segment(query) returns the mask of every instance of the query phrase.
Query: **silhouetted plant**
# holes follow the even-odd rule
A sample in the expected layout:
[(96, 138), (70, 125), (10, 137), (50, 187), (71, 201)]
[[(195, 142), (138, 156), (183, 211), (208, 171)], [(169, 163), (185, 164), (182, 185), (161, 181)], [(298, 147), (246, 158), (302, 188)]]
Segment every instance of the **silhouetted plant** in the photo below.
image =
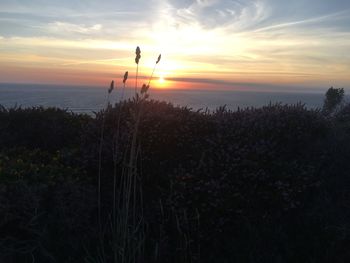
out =
[(136, 55), (135, 59), (135, 63), (137, 64), (136, 72), (135, 83), (135, 96), (137, 92), (137, 90), (138, 82), (137, 84), (138, 79), (138, 75), (139, 63), (141, 56), (141, 51), (139, 47), (137, 46), (135, 53)]
[[(277, 262), (281, 259), (292, 262), (302, 262), (309, 258), (317, 262), (348, 261), (347, 242), (349, 236), (345, 230), (350, 222), (346, 208), (349, 202), (347, 195), (350, 151), (348, 131), (341, 136), (333, 130), (340, 129), (349, 121), (346, 110), (341, 114), (326, 119), (318, 110), (308, 110), (302, 105), (271, 105), (256, 109), (244, 109), (232, 111), (222, 108), (216, 112), (208, 113), (194, 111), (184, 107), (175, 107), (171, 104), (147, 99), (143, 101), (137, 139), (137, 156), (132, 170), (137, 172), (137, 206), (134, 210), (134, 180), (130, 185), (132, 190), (128, 226), (116, 224), (120, 234), (133, 229), (133, 211), (143, 215), (142, 220), (137, 216), (135, 226), (140, 226), (139, 235), (129, 232), (129, 237), (136, 238), (130, 244), (143, 244), (142, 256), (146, 262), (225, 262), (229, 261), (252, 262), (258, 257), (262, 262)], [(7, 262), (47, 262), (54, 259), (58, 262), (104, 262), (113, 262), (115, 257), (120, 261), (125, 250), (113, 245), (121, 235), (114, 236), (112, 224), (113, 194), (113, 144), (120, 106), (116, 104), (92, 117), (53, 110), (11, 109), (0, 111), (0, 137), (3, 142), (11, 139), (11, 144), (3, 144), (0, 153), (0, 222), (0, 256), (2, 261)], [(119, 198), (122, 168), (127, 178), (131, 139), (135, 129), (135, 99), (122, 102), (119, 150), (125, 161), (117, 164), (117, 192), (115, 216), (117, 224), (124, 217)], [(105, 115), (105, 126), (103, 150), (102, 203), (103, 233), (104, 241), (101, 248), (97, 215), (97, 204), (93, 189), (96, 189), (96, 174), (98, 167), (99, 140), (103, 118), (101, 114)], [(37, 151), (32, 144), (25, 144), (26, 132), (34, 134), (36, 127), (45, 127), (52, 117), (62, 132), (58, 132), (59, 153), (51, 149), (56, 137), (49, 137), (53, 142), (40, 144)], [(68, 141), (60, 137), (68, 134), (63, 123), (72, 123), (73, 130)], [(33, 118), (35, 126), (29, 122), (21, 129), (20, 122)], [(12, 139), (9, 131), (17, 131), (18, 142)], [(142, 192), (143, 208), (142, 214), (139, 199)], [(16, 144), (28, 147), (15, 149)], [(123, 256), (133, 258), (134, 253)], [(135, 247), (128, 251), (138, 251)]]
[[(102, 122), (100, 140), (99, 152), (98, 169), (98, 176), (97, 195), (97, 200), (98, 206), (97, 204), (98, 210), (98, 218), (100, 227), (102, 227), (101, 224), (102, 224), (101, 219), (101, 183), (102, 163), (102, 152), (104, 140), (104, 136), (105, 124), (106, 120), (105, 118), (105, 114), (103, 114), (102, 117), (103, 118)], [(106, 106), (104, 110), (105, 111), (107, 111), (109, 106), (109, 101), (110, 95), (114, 88), (114, 81), (112, 80), (109, 88), (107, 91)]]
[(337, 109), (337, 108), (342, 102), (344, 98), (344, 89), (342, 88), (334, 88), (332, 87), (328, 89), (325, 95), (325, 98), (323, 108), (323, 112), (326, 114), (330, 114)]
[[(135, 81), (135, 95), (133, 99), (134, 103), (132, 110), (133, 119), (131, 125), (133, 126), (132, 131), (129, 152), (124, 152), (123, 160), (121, 170), (119, 186), (117, 190), (117, 155), (120, 155), (119, 142), (119, 136), (122, 111), (122, 101), (119, 102), (119, 108), (117, 112), (116, 125), (117, 123), (116, 131), (114, 135), (113, 158), (113, 200), (111, 228), (112, 232), (112, 244), (113, 258), (114, 262), (134, 262), (142, 260), (142, 256), (144, 244), (144, 234), (143, 230), (144, 226), (143, 210), (142, 187), (140, 183), (141, 179), (137, 167), (137, 163), (139, 152), (138, 132), (142, 115), (144, 102), (147, 100), (148, 96), (147, 92), (149, 88), (150, 80), (148, 85), (143, 84), (139, 94), (137, 90), (138, 69), (141, 51), (137, 46), (135, 61), (137, 65)], [(101, 228), (101, 247), (100, 251), (105, 251), (104, 235)], [(125, 88), (125, 84), (128, 77), (128, 72), (125, 72), (123, 80), (123, 88), (122, 95)], [(103, 262), (107, 261), (105, 252), (99, 256)], [(161, 57), (160, 54), (155, 64), (159, 63)], [(105, 116), (103, 119), (103, 125), (106, 118)], [(106, 109), (105, 114), (109, 113)], [(117, 197), (117, 191), (119, 194)], [(154, 73), (154, 68), (152, 74)]]

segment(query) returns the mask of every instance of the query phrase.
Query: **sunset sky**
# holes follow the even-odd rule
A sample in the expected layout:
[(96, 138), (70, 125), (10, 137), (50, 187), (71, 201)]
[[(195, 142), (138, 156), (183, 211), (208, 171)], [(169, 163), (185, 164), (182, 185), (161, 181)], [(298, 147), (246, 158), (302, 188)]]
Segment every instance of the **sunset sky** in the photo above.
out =
[(41, 83), (95, 85), (104, 85), (112, 79), (121, 79), (127, 69), (132, 78), (135, 71), (134, 55), (136, 46), (140, 46), (141, 50), (140, 72), (146, 76), (150, 73), (160, 52), (163, 56), (155, 74), (157, 78), (161, 77), (165, 79), (164, 83), (154, 82), (155, 87), (205, 87), (210, 88), (221, 87), (241, 87), (258, 85), (288, 87), (294, 86), (312, 88), (332, 86), (350, 88), (350, 0), (344, 0), (225, 0), (176, 0), (172, 1), (160, 0), (106, 0), (102, 1), (94, 0), (0, 0), (0, 82)]

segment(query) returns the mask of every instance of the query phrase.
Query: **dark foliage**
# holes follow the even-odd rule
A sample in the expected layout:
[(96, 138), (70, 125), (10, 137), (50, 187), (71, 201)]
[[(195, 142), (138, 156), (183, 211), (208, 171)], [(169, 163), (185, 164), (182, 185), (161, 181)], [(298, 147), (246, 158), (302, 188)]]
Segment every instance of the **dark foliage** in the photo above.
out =
[(87, 122), (89, 118), (85, 115), (80, 115), (72, 114), (64, 110), (53, 108), (33, 107), (35, 108), (13, 108), (7, 109), (3, 107), (0, 107), (0, 132), (2, 136), (0, 138), (0, 148), (4, 147), (23, 146), (31, 149), (36, 148), (40, 148), (49, 151), (55, 151), (64, 147), (69, 147), (78, 146), (80, 142), (80, 136), (84, 129), (83, 127)]
[[(321, 111), (308, 110), (302, 105), (271, 105), (257, 109), (246, 109), (232, 112), (222, 108), (212, 113), (176, 107), (164, 102), (148, 101), (143, 108), (138, 139), (140, 144), (138, 162), (143, 191), (146, 231), (146, 262), (348, 262), (350, 258), (350, 211), (350, 176), (350, 122), (349, 105), (330, 118), (326, 118)], [(1, 109), (0, 117), (0, 262), (95, 262), (101, 252), (97, 223), (96, 202), (96, 187), (99, 141), (102, 123), (105, 123), (103, 146), (102, 182), (103, 215), (107, 223), (110, 217), (113, 174), (113, 164), (117, 165), (118, 179), (125, 164), (124, 157), (128, 153), (132, 131), (135, 101), (126, 101), (98, 113), (93, 117), (73, 114), (63, 110), (38, 108), (22, 109)], [(111, 262), (109, 246), (106, 246), (107, 262)]]
[(334, 88), (332, 87), (328, 89), (325, 95), (324, 105), (323, 106), (323, 110), (326, 114), (330, 114), (331, 113), (340, 105), (344, 98), (345, 92), (344, 93), (344, 88)]

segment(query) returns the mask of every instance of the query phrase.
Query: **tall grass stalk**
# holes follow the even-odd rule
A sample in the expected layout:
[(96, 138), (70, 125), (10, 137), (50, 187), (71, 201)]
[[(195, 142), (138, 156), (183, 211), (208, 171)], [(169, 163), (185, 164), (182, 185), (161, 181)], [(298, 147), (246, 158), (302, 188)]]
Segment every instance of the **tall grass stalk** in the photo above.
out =
[(139, 47), (137, 46), (135, 53), (136, 55), (135, 59), (135, 63), (137, 64), (136, 70), (135, 85), (135, 97), (137, 93), (138, 80), (138, 77), (139, 63), (141, 56), (141, 51)]
[(126, 71), (123, 78), (123, 87), (120, 99), (118, 103), (117, 120), (116, 134), (115, 135), (114, 142), (115, 144), (113, 150), (113, 160), (114, 164), (113, 171), (113, 206), (112, 210), (113, 228), (113, 233), (115, 234), (116, 211), (116, 197), (117, 175), (117, 171), (118, 153), (120, 152), (119, 145), (120, 130), (120, 126), (122, 111), (122, 103), (124, 99), (125, 90), (126, 86), (126, 82), (128, 78), (128, 71)]
[[(115, 252), (115, 262), (137, 262), (142, 261), (145, 236), (144, 229), (143, 204), (142, 189), (141, 178), (138, 177), (137, 162), (140, 150), (140, 146), (138, 143), (139, 129), (143, 111), (144, 103), (148, 96), (147, 92), (150, 86), (143, 84), (139, 95), (136, 91), (134, 99), (134, 125), (128, 157), (126, 159), (126, 165), (123, 170), (122, 175), (122, 180), (119, 191), (120, 195), (118, 210), (119, 211), (118, 216), (114, 222), (117, 226), (115, 231), (115, 235), (120, 243), (117, 246), (123, 254), (120, 258)], [(138, 67), (141, 52), (138, 46), (137, 48), (135, 61)], [(160, 61), (160, 56), (156, 63), (156, 64)]]
[[(141, 56), (141, 50), (137, 46), (135, 61), (136, 65), (135, 88), (135, 95), (133, 99), (134, 105), (132, 134), (130, 138), (129, 145), (123, 156), (119, 156), (121, 151), (120, 146), (121, 122), (124, 94), (126, 86), (126, 81), (128, 77), (128, 72), (125, 73), (123, 80), (123, 87), (120, 101), (116, 108), (116, 129), (114, 134), (113, 159), (113, 205), (110, 217), (110, 224), (112, 236), (111, 245), (113, 253), (113, 261), (122, 263), (141, 262), (144, 258), (143, 254), (144, 248), (145, 235), (143, 210), (143, 199), (141, 178), (138, 169), (138, 157), (140, 153), (140, 146), (138, 142), (139, 130), (142, 117), (144, 104), (148, 96), (148, 90), (157, 64), (159, 63), (161, 56), (159, 55), (147, 85), (143, 84), (139, 94), (137, 91), (138, 71), (139, 63)], [(106, 116), (103, 116), (101, 132), (99, 155), (98, 204), (100, 240), (101, 248), (99, 252), (99, 262), (106, 262), (107, 258), (105, 254), (104, 246), (106, 237), (104, 232), (106, 228), (102, 228), (101, 211), (101, 187), (102, 153)], [(120, 181), (117, 175), (118, 161), (122, 161)], [(112, 89), (110, 87), (108, 95)]]
[(112, 79), (112, 81), (109, 88), (107, 92), (106, 105), (105, 109), (102, 115), (102, 124), (100, 138), (99, 152), (98, 163), (98, 205), (97, 203), (98, 211), (98, 219), (99, 227), (101, 227), (101, 182), (102, 162), (102, 153), (104, 138), (104, 132), (105, 126), (106, 116), (105, 116), (109, 106), (110, 95), (114, 88), (114, 82)]
[(154, 66), (150, 77), (147, 85), (149, 86), (154, 74), (157, 64), (160, 62), (161, 58), (161, 54), (159, 54), (158, 58)]
[(101, 262), (104, 261), (105, 257), (104, 244), (104, 236), (102, 228), (101, 207), (101, 184), (102, 162), (102, 152), (104, 140), (104, 133), (106, 118), (106, 114), (108, 110), (110, 98), (110, 95), (114, 88), (114, 82), (112, 79), (112, 81), (109, 88), (107, 92), (106, 105), (106, 106), (102, 112), (102, 122), (100, 138), (99, 152), (98, 161), (98, 180), (97, 195), (98, 221), (99, 235), (99, 239), (101, 250), (99, 253), (99, 257), (101, 258)]

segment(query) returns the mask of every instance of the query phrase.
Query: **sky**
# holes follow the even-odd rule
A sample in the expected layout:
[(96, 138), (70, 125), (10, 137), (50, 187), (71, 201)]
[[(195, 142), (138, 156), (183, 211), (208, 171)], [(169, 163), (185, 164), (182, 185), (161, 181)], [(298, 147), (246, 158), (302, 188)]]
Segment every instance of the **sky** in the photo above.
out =
[(142, 54), (139, 68), (140, 76), (146, 80), (151, 73), (158, 55), (162, 53), (162, 59), (156, 68), (152, 85), (159, 88), (234, 88), (275, 86), (285, 90), (291, 87), (301, 87), (306, 89), (327, 88), (331, 86), (350, 88), (350, 0), (294, 0), (290, 1), (276, 0), (127, 0), (0, 0), (0, 82), (96, 85), (104, 85), (113, 79), (120, 83), (125, 71), (129, 71), (130, 78), (135, 76), (136, 66), (134, 60), (136, 46), (140, 46)]

